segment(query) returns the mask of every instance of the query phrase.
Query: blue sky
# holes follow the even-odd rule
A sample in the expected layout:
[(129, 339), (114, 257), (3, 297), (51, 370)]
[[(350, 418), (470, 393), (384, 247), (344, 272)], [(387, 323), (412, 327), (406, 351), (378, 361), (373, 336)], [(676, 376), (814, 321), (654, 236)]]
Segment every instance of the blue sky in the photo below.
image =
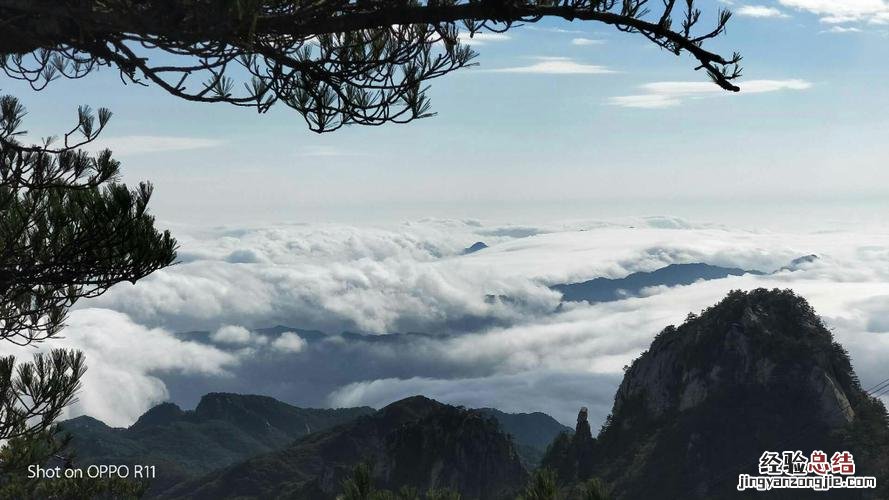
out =
[[(430, 93), (436, 117), (400, 126), (351, 128), (320, 136), (308, 131), (300, 115), (281, 105), (264, 115), (225, 105), (192, 104), (169, 96), (155, 87), (124, 86), (110, 69), (78, 82), (57, 82), (39, 94), (6, 79), (1, 88), (20, 97), (31, 111), (28, 126), (34, 134), (45, 135), (68, 129), (78, 104), (110, 107), (116, 115), (103, 137), (122, 162), (126, 181), (149, 179), (157, 185), (153, 211), (169, 223), (275, 222), (447, 216), (513, 219), (668, 214), (697, 218), (752, 219), (751, 205), (793, 215), (816, 206), (856, 219), (867, 218), (889, 193), (889, 173), (886, 169), (889, 96), (884, 87), (889, 49), (889, 7), (881, 0), (826, 1), (822, 0), (764, 1), (729, 5), (737, 13), (726, 34), (709, 47), (729, 54), (736, 49), (744, 55), (744, 93), (730, 96), (704, 84), (706, 75), (692, 70), (693, 60), (662, 52), (643, 39), (591, 23), (548, 22), (514, 29), (501, 37), (486, 36), (476, 41), (479, 66), (434, 81)], [(701, 2), (710, 15), (728, 2)]]

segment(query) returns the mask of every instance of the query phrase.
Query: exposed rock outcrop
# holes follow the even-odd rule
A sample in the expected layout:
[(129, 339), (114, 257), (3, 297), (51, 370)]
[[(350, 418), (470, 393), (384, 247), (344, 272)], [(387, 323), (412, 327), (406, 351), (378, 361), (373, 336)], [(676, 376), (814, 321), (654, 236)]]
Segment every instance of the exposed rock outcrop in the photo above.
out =
[[(543, 461), (557, 469), (564, 481), (579, 481), (596, 475), (612, 484), (616, 498), (710, 499), (738, 497), (735, 487), (739, 473), (758, 474), (758, 457), (765, 451), (802, 450), (848, 450), (854, 452), (860, 475), (889, 476), (886, 460), (889, 449), (889, 424), (883, 404), (864, 393), (851, 367), (848, 356), (806, 302), (789, 291), (763, 290), (730, 293), (723, 301), (698, 316), (690, 315), (682, 326), (665, 328), (654, 340), (650, 349), (631, 364), (616, 394), (613, 412), (592, 445), (584, 447), (577, 438), (557, 441)], [(837, 493), (855, 498), (888, 498), (885, 480), (881, 491)], [(811, 498), (812, 490), (787, 490), (769, 495), (776, 498)], [(590, 467), (581, 466), (581, 456), (590, 448), (593, 458)]]

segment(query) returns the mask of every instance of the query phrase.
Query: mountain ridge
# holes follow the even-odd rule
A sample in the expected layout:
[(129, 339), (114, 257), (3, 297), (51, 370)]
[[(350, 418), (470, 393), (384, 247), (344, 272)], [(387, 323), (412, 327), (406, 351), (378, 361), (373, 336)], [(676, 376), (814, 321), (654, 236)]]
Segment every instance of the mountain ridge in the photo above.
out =
[(128, 428), (113, 428), (94, 418), (84, 416), (59, 423), (62, 430), (72, 435), (72, 447), (79, 465), (110, 463), (129, 465), (150, 463), (158, 467), (158, 479), (149, 490), (149, 494), (155, 494), (189, 477), (202, 474), (256, 455), (276, 450), (314, 430), (325, 429), (375, 411), (368, 407), (333, 409), (306, 409), (293, 406), (265, 396), (240, 395), (227, 393), (211, 393), (203, 396), (194, 410), (184, 410), (172, 403), (162, 403), (150, 409)]
[(806, 265), (820, 260), (818, 255), (810, 254), (793, 259), (790, 263), (771, 272), (713, 265), (701, 262), (689, 263), (675, 263), (650, 271), (635, 272), (621, 278), (611, 278), (599, 277), (580, 282), (552, 285), (551, 289), (562, 293), (564, 302), (587, 302), (592, 303), (613, 301), (640, 296), (646, 288), (665, 286), (669, 287), (689, 285), (701, 280), (706, 281), (748, 274), (760, 276), (785, 272), (795, 272), (803, 269)]
[(763, 272), (711, 265), (700, 263), (671, 264), (653, 271), (643, 271), (632, 273), (622, 278), (610, 278), (600, 277), (585, 281), (575, 283), (554, 285), (549, 288), (562, 293), (564, 302), (606, 302), (620, 300), (625, 298), (639, 296), (645, 288), (660, 286), (671, 286), (689, 285), (700, 280), (711, 280), (747, 274), (763, 275)]
[[(172, 402), (161, 403), (148, 410), (128, 428), (113, 428), (93, 417), (81, 416), (62, 422), (62, 429), (72, 434), (78, 464), (87, 465), (94, 463), (144, 464), (146, 460), (160, 467), (159, 480), (149, 491), (149, 496), (156, 496), (185, 481), (266, 453), (272, 453), (314, 432), (323, 431), (381, 411), (366, 407), (331, 409), (299, 408), (266, 396), (218, 392), (205, 394), (193, 410), (184, 410)], [(511, 414), (490, 408), (472, 410), (497, 420), (513, 441), (521, 462), (528, 467), (536, 466), (550, 441), (567, 428), (545, 413)], [(389, 413), (389, 418), (416, 420), (426, 413), (424, 399), (407, 399), (397, 407), (385, 406), (386, 412), (400, 412), (401, 416)]]
[(352, 422), (304, 437), (285, 449), (253, 458), (180, 485), (165, 494), (165, 498), (215, 499), (221, 496), (255, 498), (334, 499), (344, 481), (360, 463), (370, 462), (376, 482), (387, 488), (414, 487), (420, 491), (447, 488), (460, 492), (467, 499), (485, 499), (508, 498), (526, 479), (527, 473), (510, 438), (501, 431), (496, 420), (480, 412), (447, 405), (422, 396), (413, 396), (388, 405), (373, 414), (362, 416)]

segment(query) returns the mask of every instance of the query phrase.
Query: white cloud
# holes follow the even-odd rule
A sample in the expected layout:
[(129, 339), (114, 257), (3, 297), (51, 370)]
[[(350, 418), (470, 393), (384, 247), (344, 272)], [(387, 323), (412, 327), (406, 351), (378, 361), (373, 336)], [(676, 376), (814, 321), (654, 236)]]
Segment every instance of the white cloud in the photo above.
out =
[[(539, 285), (535, 287), (524, 280), (501, 276), (486, 278), (486, 273), (467, 274), (450, 272), (451, 261), (443, 257), (459, 255), (464, 248), (481, 239), (492, 245), (511, 237), (477, 233), (497, 228), (480, 228), (465, 222), (428, 222), (387, 230), (330, 225), (277, 227), (258, 230), (225, 232), (182, 245), (182, 264), (153, 274), (135, 286), (122, 284), (97, 301), (131, 313), (145, 323), (160, 320), (175, 330), (216, 329), (220, 323), (261, 327), (279, 323), (338, 332), (344, 329), (377, 332), (439, 328), (452, 316), (493, 316), (505, 321), (525, 314), (519, 309), (545, 311), (555, 306), (556, 295)], [(512, 289), (523, 306), (485, 303), (484, 280), (492, 287)], [(232, 259), (233, 251), (250, 259)]]
[[(611, 97), (608, 102), (612, 105), (635, 108), (664, 108), (678, 106), (687, 98), (699, 98), (709, 96), (730, 96), (736, 94), (726, 91), (711, 82), (666, 81), (644, 84), (639, 87), (642, 93), (633, 95)], [(740, 83), (741, 91), (738, 95), (764, 93), (791, 90), (797, 91), (809, 89), (813, 86), (810, 82), (799, 79), (790, 79), (786, 80), (750, 80)]]
[(889, 3), (883, 0), (778, 0), (781, 5), (809, 12), (819, 16), (822, 22), (836, 24), (854, 22), (864, 22), (878, 24), (884, 24), (889, 22)]
[[(135, 285), (122, 284), (89, 303), (122, 311), (144, 324), (159, 324), (176, 331), (215, 330), (221, 325), (243, 325), (251, 329), (279, 324), (338, 333), (345, 330), (381, 333), (396, 331), (438, 332), (460, 330), (459, 322), (494, 326), (521, 323), (555, 309), (559, 299), (546, 285), (589, 279), (597, 276), (620, 277), (636, 271), (649, 271), (677, 262), (699, 262), (765, 270), (777, 269), (800, 255), (829, 251), (845, 255), (849, 252), (833, 243), (830, 235), (751, 233), (703, 227), (672, 219), (626, 220), (618, 223), (582, 222), (533, 227), (493, 226), (463, 221), (425, 221), (387, 228), (364, 228), (336, 225), (279, 226), (252, 230), (210, 232), (203, 236), (183, 239), (182, 264), (155, 273)], [(491, 248), (471, 255), (460, 255), (464, 247), (483, 240)], [(249, 263), (230, 263), (234, 249), (253, 255)], [(506, 295), (511, 301), (487, 301), (485, 295)], [(862, 242), (874, 240), (870, 234), (856, 235)], [(844, 256), (844, 261), (855, 262), (856, 256)]]
[(651, 94), (638, 94), (640, 95), (619, 96), (610, 98), (609, 103), (613, 105), (624, 107), (650, 109), (667, 108), (677, 106), (682, 102), (679, 98), (667, 95)]
[(468, 32), (461, 32), (458, 36), (458, 40), (460, 43), (472, 45), (483, 45), (490, 42), (502, 42), (510, 40), (511, 36), (505, 33), (483, 32), (478, 32), (471, 36)]
[(133, 155), (150, 153), (171, 152), (218, 147), (222, 145), (222, 141), (217, 139), (164, 136), (133, 135), (102, 138), (95, 143), (91, 145), (91, 150), (110, 149), (116, 155)]
[(293, 353), (300, 352), (306, 347), (307, 343), (297, 334), (293, 332), (284, 332), (271, 343), (271, 347), (282, 352), (289, 352)]
[(554, 33), (565, 34), (582, 34), (586, 32), (582, 30), (567, 29), (554, 27), (543, 27), (533, 24), (531, 24), (524, 27), (524, 29), (535, 31), (542, 31)]
[(736, 13), (742, 16), (760, 18), (787, 18), (789, 16), (778, 9), (773, 7), (754, 5), (744, 5), (734, 11)]
[[(706, 94), (723, 94), (724, 90), (709, 82), (656, 82), (642, 85), (641, 88), (652, 93), (683, 96)], [(742, 93), (756, 93), (771, 92), (783, 90), (807, 90), (813, 85), (809, 82), (798, 79), (790, 79), (788, 80), (751, 80), (742, 82)]]
[(580, 75), (605, 74), (611, 74), (616, 72), (604, 66), (581, 63), (567, 57), (541, 57), (537, 62), (524, 66), (511, 67), (488, 70), (489, 72), (506, 73), (535, 74)]
[[(195, 374), (225, 376), (228, 368), (238, 364), (235, 356), (207, 345), (180, 340), (164, 329), (144, 327), (135, 323), (125, 314), (105, 309), (82, 309), (71, 313), (61, 337), (39, 345), (40, 351), (55, 348), (75, 348), (84, 353), (88, 368), (82, 380), (83, 387), (77, 396), (77, 402), (66, 409), (64, 418), (87, 414), (113, 426), (127, 426), (155, 404), (168, 400), (169, 394), (166, 386), (160, 377), (166, 374)], [(24, 360), (33, 350), (4, 345), (3, 352)]]
[(256, 344), (262, 344), (266, 343), (266, 339), (252, 332), (241, 326), (229, 325), (221, 327), (210, 335), (212, 341), (222, 344), (245, 345)]
[(581, 46), (599, 45), (605, 43), (604, 40), (586, 38), (582, 37), (578, 37), (571, 40), (572, 45)]
[(329, 146), (306, 146), (297, 151), (297, 156), (312, 157), (334, 157), (355, 156), (359, 156), (358, 154), (347, 151), (337, 147)]
[(826, 30), (821, 31), (820, 33), (832, 33), (836, 34), (855, 33), (859, 33), (862, 31), (860, 28), (852, 27), (848, 27), (837, 25), (835, 25)]
[[(609, 222), (583, 221), (535, 226), (493, 226), (474, 221), (429, 220), (385, 228), (361, 228), (328, 224), (208, 231), (182, 239), (188, 262), (156, 273), (135, 285), (120, 285), (89, 304), (115, 308), (142, 323), (165, 326), (164, 330), (148, 330), (125, 318), (132, 336), (115, 337), (120, 322), (104, 319), (96, 343), (106, 335), (125, 346), (102, 357), (102, 381), (123, 380), (138, 396), (119, 395), (108, 404), (87, 398), (89, 413), (123, 421), (112, 405), (121, 405), (121, 415), (135, 416), (152, 400), (164, 400), (167, 391), (156, 374), (185, 370), (236, 376), (217, 379), (218, 389), (272, 393), (293, 382), (268, 379), (278, 373), (329, 374), (322, 389), (291, 384), (294, 403), (310, 390), (317, 398), (299, 404), (382, 404), (417, 391), (451, 402), (477, 406), (493, 405), (516, 411), (547, 410), (568, 422), (581, 404), (607, 412), (623, 366), (645, 349), (660, 329), (718, 301), (730, 288), (790, 287), (809, 299), (849, 349), (865, 384), (882, 371), (881, 362), (889, 353), (885, 332), (889, 327), (889, 232), (841, 231), (827, 233), (747, 231), (695, 224), (674, 217)], [(696, 262), (769, 271), (811, 252), (822, 257), (801, 271), (764, 277), (749, 276), (697, 283), (686, 287), (652, 289), (643, 297), (596, 305), (572, 304), (555, 313), (559, 298), (547, 285), (654, 270), (676, 262)], [(281, 335), (260, 346), (243, 327), (229, 327), (225, 336), (241, 343), (227, 344), (228, 353), (207, 345), (180, 343), (166, 331), (216, 330), (220, 324), (262, 327), (279, 324), (336, 333), (342, 331), (443, 333), (469, 318), (484, 319), (459, 335), (412, 337), (403, 341), (350, 340), (339, 336), (302, 343), (297, 335)], [(235, 264), (225, 261), (234, 249), (247, 249), (260, 258), (255, 263)], [(491, 246), (486, 251), (464, 256), (459, 251), (480, 239)], [(82, 322), (69, 332), (72, 345), (83, 344), (87, 330)], [(486, 302), (486, 294), (503, 295), (511, 300)], [(325, 371), (332, 360), (346, 360), (333, 372)], [(274, 350), (305, 353), (299, 356), (272, 355)], [(268, 370), (245, 373), (260, 362)], [(148, 349), (145, 361), (131, 361)], [(559, 388), (551, 396), (542, 387)]]

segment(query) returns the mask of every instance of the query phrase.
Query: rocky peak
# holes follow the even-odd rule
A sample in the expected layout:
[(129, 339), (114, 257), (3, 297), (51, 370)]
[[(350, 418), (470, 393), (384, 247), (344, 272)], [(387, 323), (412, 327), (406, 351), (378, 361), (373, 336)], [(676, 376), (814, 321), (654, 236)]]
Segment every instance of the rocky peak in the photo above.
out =
[(291, 406), (266, 396), (233, 394), (227, 393), (210, 393), (203, 396), (194, 411), (195, 418), (202, 420), (221, 420), (239, 424), (256, 430), (268, 428), (289, 416), (291, 409), (298, 410)]
[(786, 266), (782, 267), (779, 271), (789, 271), (794, 272), (802, 269), (808, 264), (815, 262), (819, 260), (818, 256), (814, 254), (810, 254), (794, 259)]
[(659, 334), (648, 351), (633, 363), (617, 393), (614, 411), (615, 417), (630, 407), (644, 411), (645, 420), (661, 418), (694, 408), (712, 397), (733, 393), (740, 389), (750, 391), (781, 388), (807, 394), (818, 402), (818, 410), (824, 422), (837, 426), (850, 422), (854, 416), (846, 392), (852, 389), (853, 381), (848, 359), (805, 300), (787, 291), (761, 289), (750, 292), (733, 292), (721, 302), (697, 316), (691, 315), (681, 327), (668, 327)]
[(462, 253), (465, 255), (471, 254), (488, 248), (488, 246), (484, 242), (478, 241), (473, 244), (469, 247), (465, 248)]
[[(757, 474), (757, 458), (765, 451), (804, 450), (847, 450), (853, 453), (861, 475), (885, 476), (888, 468), (885, 450), (889, 448), (889, 417), (883, 404), (864, 393), (853, 371), (847, 353), (832, 337), (808, 303), (788, 290), (735, 291), (699, 315), (690, 314), (682, 326), (665, 328), (653, 341), (649, 350), (631, 364), (616, 394), (613, 410), (592, 446), (583, 446), (578, 438), (557, 441), (543, 460), (571, 482), (599, 476), (612, 486), (615, 498), (674, 498), (693, 499), (736, 498), (735, 480), (742, 473)], [(885, 489), (865, 498), (889, 498), (889, 487)]]
[(424, 417), (446, 406), (446, 405), (421, 395), (415, 395), (392, 403), (382, 408), (379, 412), (381, 418), (386, 418), (396, 420), (402, 420), (409, 421)]
[(196, 414), (210, 418), (216, 415), (225, 414), (235, 409), (239, 409), (244, 410), (267, 402), (270, 403), (276, 401), (272, 398), (261, 396), (235, 394), (231, 393), (209, 393), (202, 396), (195, 410)]
[(577, 421), (575, 431), (575, 435), (577, 439), (592, 439), (591, 429), (588, 420), (588, 411), (587, 407), (582, 407), (579, 412), (577, 417)]
[(153, 426), (164, 425), (180, 419), (185, 413), (177, 404), (166, 402), (158, 405), (152, 408), (142, 415), (130, 428), (136, 430), (142, 429)]

